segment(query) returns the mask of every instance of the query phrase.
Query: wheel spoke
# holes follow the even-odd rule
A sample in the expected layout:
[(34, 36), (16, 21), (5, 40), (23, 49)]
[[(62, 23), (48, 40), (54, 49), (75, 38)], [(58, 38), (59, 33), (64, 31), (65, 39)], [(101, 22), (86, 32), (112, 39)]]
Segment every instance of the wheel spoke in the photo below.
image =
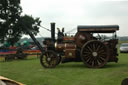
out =
[(87, 48), (86, 49), (85, 47), (84, 52), (92, 52)]
[(92, 64), (93, 59), (94, 60), (91, 56), (89, 62), (91, 66)]
[(98, 52), (99, 54), (103, 54), (107, 52), (104, 50), (99, 50)]
[(97, 64), (96, 60), (94, 60), (94, 66), (98, 65)]
[(98, 61), (100, 60), (97, 60), (98, 65), (102, 64)]
[(108, 57), (106, 55), (102, 56), (104, 55), (100, 55), (100, 58), (102, 58), (106, 59)]
[(99, 51), (100, 46), (99, 44), (96, 50), (97, 51)]
[(85, 53), (87, 54), (83, 54), (83, 56), (90, 56), (88, 57), (93, 56), (89, 53)]
[(85, 61), (89, 62), (91, 58), (92, 57), (87, 57), (89, 58)]
[(92, 62), (92, 66), (94, 66), (94, 59)]
[(84, 59), (88, 60), (87, 61), (92, 57), (86, 56), (88, 57), (84, 57)]
[(93, 51), (96, 51), (96, 44), (93, 43)]
[(105, 49), (104, 48), (104, 46), (102, 46), (98, 49), (101, 50)]
[(98, 59), (100, 63), (103, 63), (105, 61), (100, 58)]
[(88, 45), (87, 47), (92, 53), (93, 51)]
[(86, 54), (90, 54), (90, 52), (83, 51), (85, 52), (82, 53)]
[(101, 60), (105, 61), (105, 58), (101, 57), (98, 58), (103, 59)]

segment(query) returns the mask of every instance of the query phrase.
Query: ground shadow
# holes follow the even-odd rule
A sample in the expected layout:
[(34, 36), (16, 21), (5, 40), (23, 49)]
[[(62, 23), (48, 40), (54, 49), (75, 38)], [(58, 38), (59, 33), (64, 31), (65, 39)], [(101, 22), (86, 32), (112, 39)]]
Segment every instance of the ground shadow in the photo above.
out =
[(84, 69), (88, 67), (86, 66), (85, 65), (81, 63), (82, 64), (78, 63), (67, 63), (65, 64), (61, 64), (56, 67), (56, 68), (60, 69), (58, 68), (83, 68), (81, 69), (85, 68)]
[[(56, 68), (60, 69), (58, 68), (80, 68), (84, 69), (89, 68), (87, 66), (81, 63), (70, 63), (68, 64), (61, 64), (56, 67)], [(116, 63), (118, 64), (114, 63), (110, 63), (106, 64), (104, 67), (100, 68), (97, 69), (99, 69), (112, 68), (122, 68), (120, 67), (124, 68), (122, 67), (128, 67), (128, 64)], [(93, 69), (95, 68), (91, 68), (89, 69)]]
[(107, 64), (102, 68), (117, 68), (121, 67), (119, 68), (124, 67), (128, 67), (128, 66), (127, 62), (126, 64), (122, 63), (116, 63), (118, 64), (110, 63), (112, 64)]

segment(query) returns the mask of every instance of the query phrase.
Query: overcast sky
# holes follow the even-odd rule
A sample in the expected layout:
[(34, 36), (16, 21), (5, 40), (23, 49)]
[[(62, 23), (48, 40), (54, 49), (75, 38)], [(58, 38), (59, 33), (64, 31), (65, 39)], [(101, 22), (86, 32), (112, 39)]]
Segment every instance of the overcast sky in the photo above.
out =
[[(128, 0), (21, 0), (21, 5), (23, 9), (23, 14), (28, 14), (33, 16), (34, 17), (40, 17), (40, 18), (42, 21), (41, 25), (47, 28), (50, 28), (50, 24), (51, 22), (55, 22), (57, 27), (61, 28), (64, 27), (66, 32), (74, 28), (77, 30), (77, 26), (80, 25), (114, 25), (116, 24), (120, 26), (120, 29), (118, 33), (119, 36), (128, 36)], [(40, 34), (45, 37), (48, 36), (50, 36), (50, 32), (47, 31), (41, 28), (40, 30)]]

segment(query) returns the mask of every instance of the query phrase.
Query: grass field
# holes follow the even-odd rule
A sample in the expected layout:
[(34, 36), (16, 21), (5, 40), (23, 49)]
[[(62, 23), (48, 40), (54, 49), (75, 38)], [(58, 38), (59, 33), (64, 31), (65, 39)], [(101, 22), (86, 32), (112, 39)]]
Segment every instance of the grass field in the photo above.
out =
[(125, 78), (128, 77), (128, 53), (122, 53), (118, 55), (119, 61), (118, 63), (109, 63), (103, 68), (97, 69), (87, 68), (82, 62), (80, 63), (70, 62), (72, 63), (61, 64), (56, 67), (57, 68), (51, 69), (44, 69), (40, 64), (39, 59), (35, 58), (35, 59), (22, 60), (18, 60), (6, 62), (0, 62), (0, 75), (7, 77), (12, 79), (23, 83), (27, 85), (121, 85), (121, 81)]
[(120, 85), (121, 81), (125, 78), (128, 77), (128, 54), (120, 54), (119, 58), (119, 62), (117, 63), (109, 63), (103, 68), (97, 69), (93, 69), (85, 67), (83, 63), (70, 63), (62, 64), (58, 65), (55, 69), (44, 69), (40, 64), (39, 59), (20, 60), (5, 62), (0, 62), (0, 75), (16, 80), (28, 85)]

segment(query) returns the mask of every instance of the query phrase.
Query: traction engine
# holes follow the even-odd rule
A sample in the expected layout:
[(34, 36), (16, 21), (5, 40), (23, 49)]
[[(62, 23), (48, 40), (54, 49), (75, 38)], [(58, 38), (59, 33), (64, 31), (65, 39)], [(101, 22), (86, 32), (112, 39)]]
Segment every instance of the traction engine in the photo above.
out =
[[(51, 23), (51, 38), (45, 38), (45, 41), (44, 39), (43, 44), (46, 46), (43, 48), (30, 31), (26, 29), (27, 32), (38, 47), (42, 54), (40, 57), (40, 62), (43, 67), (48, 68), (52, 68), (56, 67), (59, 63), (64, 63), (73, 61), (74, 62), (83, 62), (87, 67), (94, 68), (98, 68), (102, 67), (109, 62), (118, 62), (118, 60), (117, 55), (118, 57), (117, 48), (118, 40), (116, 35), (116, 31), (119, 30), (119, 26), (117, 25), (89, 25), (91, 26), (86, 25), (82, 25), (77, 27), (77, 33), (73, 36), (68, 36), (64, 34), (64, 30), (63, 28), (61, 32), (58, 28), (57, 39), (55, 37), (55, 23)], [(102, 35), (102, 36), (100, 35), (99, 34), (106, 34), (113, 34), (113, 36), (112, 37), (104, 38), (106, 37)], [(98, 35), (96, 37), (95, 34), (98, 34)]]
[[(75, 62), (83, 62), (87, 67), (94, 68), (98, 68), (102, 67), (108, 62), (118, 62), (118, 58), (115, 56), (118, 56), (117, 49), (118, 40), (116, 37), (116, 31), (119, 30), (119, 26), (117, 25), (108, 25), (84, 26), (78, 26), (77, 29), (77, 34), (76, 32), (75, 36), (70, 36), (64, 35), (64, 29), (62, 29), (62, 33), (58, 28), (58, 36), (56, 40), (55, 37), (55, 23), (51, 23), (51, 38), (45, 38), (44, 43), (46, 49), (40, 58), (40, 61), (43, 66), (43, 67), (50, 68), (56, 67), (60, 62), (63, 63), (74, 61)], [(103, 39), (99, 34), (99, 33), (103, 34), (104, 33), (113, 33), (112, 39)], [(94, 34), (98, 34), (98, 37), (95, 37)]]

